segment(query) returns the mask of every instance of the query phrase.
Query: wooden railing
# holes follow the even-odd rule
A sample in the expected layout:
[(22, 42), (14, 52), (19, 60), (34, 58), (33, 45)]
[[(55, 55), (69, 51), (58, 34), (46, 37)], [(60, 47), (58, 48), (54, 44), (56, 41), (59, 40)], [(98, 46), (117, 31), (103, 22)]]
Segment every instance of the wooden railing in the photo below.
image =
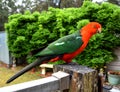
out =
[(44, 78), (37, 80), (27, 82), (23, 83), (10, 86), (6, 87), (4, 87), (0, 88), (0, 92), (98, 92), (98, 85), (97, 87), (98, 79), (97, 80), (98, 76), (98, 75), (96, 70), (89, 68), (85, 66), (75, 65), (55, 65), (53, 70), (54, 72), (51, 77)]
[(69, 89), (69, 74), (59, 71), (60, 72), (53, 73), (52, 76), (49, 77), (36, 80), (27, 82), (14, 85), (6, 87), (0, 88), (0, 92), (55, 92), (57, 90), (62, 90), (60, 91), (67, 89)]

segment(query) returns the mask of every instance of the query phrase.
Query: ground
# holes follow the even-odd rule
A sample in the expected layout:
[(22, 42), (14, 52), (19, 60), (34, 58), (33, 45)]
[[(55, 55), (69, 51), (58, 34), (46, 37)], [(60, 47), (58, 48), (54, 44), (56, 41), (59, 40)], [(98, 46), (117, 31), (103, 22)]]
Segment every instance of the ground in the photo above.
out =
[(32, 80), (38, 79), (42, 78), (40, 76), (40, 69), (39, 71), (38, 67), (34, 73), (31, 71), (28, 72), (18, 78), (12, 82), (8, 84), (6, 84), (6, 81), (12, 76), (24, 67), (25, 66), (17, 66), (17, 67), (13, 69), (14, 68), (9, 68), (5, 67), (5, 65), (4, 64), (0, 62), (0, 87), (11, 85), (20, 83)]

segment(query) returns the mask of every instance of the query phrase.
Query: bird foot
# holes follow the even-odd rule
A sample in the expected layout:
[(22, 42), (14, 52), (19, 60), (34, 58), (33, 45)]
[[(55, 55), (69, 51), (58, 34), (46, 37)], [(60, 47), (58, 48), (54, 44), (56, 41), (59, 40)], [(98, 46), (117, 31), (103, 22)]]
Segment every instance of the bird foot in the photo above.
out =
[(70, 65), (80, 65), (76, 62), (69, 62), (71, 63), (67, 63)]

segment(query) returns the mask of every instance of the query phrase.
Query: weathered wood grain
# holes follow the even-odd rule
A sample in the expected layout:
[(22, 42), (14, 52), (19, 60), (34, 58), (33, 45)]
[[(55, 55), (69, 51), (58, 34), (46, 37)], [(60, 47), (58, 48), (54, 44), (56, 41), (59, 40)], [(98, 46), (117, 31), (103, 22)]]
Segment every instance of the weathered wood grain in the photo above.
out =
[(70, 84), (70, 88), (68, 92), (98, 92), (98, 89), (97, 84), (98, 78), (97, 71), (93, 69), (89, 68), (85, 66), (77, 65), (57, 65), (55, 66), (54, 67), (54, 72), (61, 71), (71, 74), (69, 75), (71, 76), (70, 79), (71, 77), (70, 81), (71, 79)]

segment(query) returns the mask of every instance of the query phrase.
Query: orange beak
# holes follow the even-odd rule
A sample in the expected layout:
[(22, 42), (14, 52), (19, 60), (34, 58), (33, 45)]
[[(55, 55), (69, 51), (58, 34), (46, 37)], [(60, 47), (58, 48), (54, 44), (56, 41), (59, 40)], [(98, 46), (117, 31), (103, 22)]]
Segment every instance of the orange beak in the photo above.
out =
[(97, 32), (100, 33), (101, 33), (102, 29), (101, 31), (101, 28), (98, 28)]

